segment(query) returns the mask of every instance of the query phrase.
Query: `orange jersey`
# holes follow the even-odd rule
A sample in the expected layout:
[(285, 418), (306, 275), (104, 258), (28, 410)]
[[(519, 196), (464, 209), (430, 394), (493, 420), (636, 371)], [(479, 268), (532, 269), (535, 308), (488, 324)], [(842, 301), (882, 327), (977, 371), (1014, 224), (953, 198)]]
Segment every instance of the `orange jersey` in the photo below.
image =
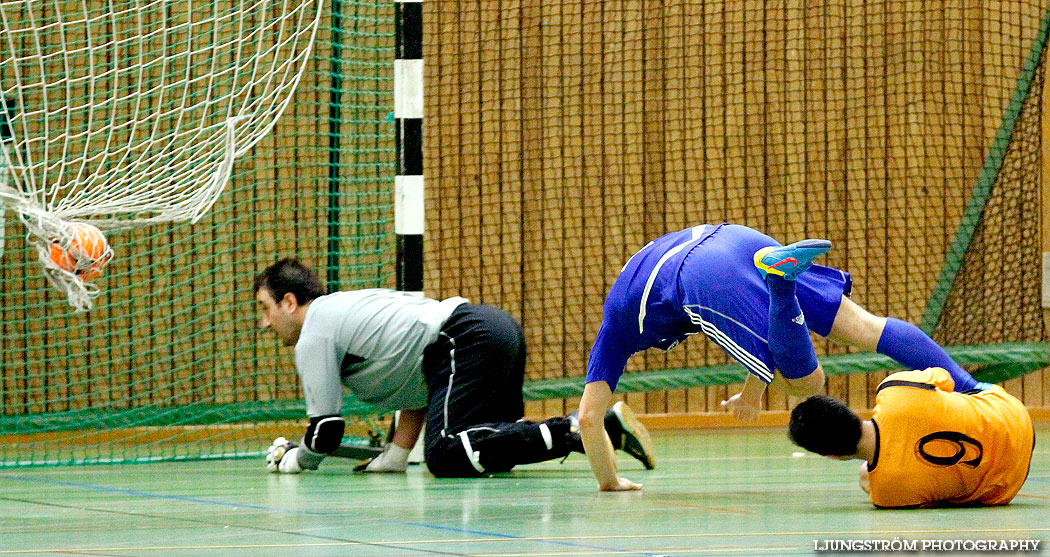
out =
[(1034, 444), (1032, 420), (1023, 404), (998, 386), (973, 394), (955, 393), (951, 376), (942, 368), (930, 368), (925, 370), (896, 373), (886, 378), (879, 386), (872, 420), (877, 428), (876, 454), (869, 465), (870, 494), (872, 502), (879, 507), (904, 507), (973, 504), (999, 505), (1008, 503), (1020, 489), (1027, 477)]

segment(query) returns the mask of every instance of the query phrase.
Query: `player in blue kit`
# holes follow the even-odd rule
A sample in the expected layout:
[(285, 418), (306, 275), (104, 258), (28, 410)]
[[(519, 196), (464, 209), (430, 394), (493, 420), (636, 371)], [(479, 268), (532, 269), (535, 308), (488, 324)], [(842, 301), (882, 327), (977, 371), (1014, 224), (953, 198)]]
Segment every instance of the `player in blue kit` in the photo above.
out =
[(628, 260), (606, 297), (601, 325), (590, 354), (579, 418), (583, 443), (601, 491), (641, 489), (641, 485), (617, 475), (612, 447), (605, 439), (601, 422), (630, 355), (654, 347), (669, 350), (690, 335), (703, 333), (749, 370), (743, 389), (721, 404), (739, 419), (751, 421), (758, 416), (763, 390), (771, 384), (795, 396), (810, 396), (823, 388), (824, 374), (813, 349), (810, 331), (834, 341), (887, 355), (908, 369), (943, 368), (950, 372), (960, 392), (973, 388), (975, 381), (918, 327), (898, 319), (874, 316), (849, 299), (852, 282), (847, 272), (811, 263), (832, 246), (828, 240), (806, 240), (786, 246), (764, 234), (741, 224), (700, 225), (663, 236), (646, 245)]

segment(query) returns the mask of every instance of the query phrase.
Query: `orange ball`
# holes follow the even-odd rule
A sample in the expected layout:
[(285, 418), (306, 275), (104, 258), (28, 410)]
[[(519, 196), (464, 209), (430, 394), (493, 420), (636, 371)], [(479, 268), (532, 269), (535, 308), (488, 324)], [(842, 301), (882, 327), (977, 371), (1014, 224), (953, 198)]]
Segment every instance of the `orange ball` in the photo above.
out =
[(82, 281), (89, 281), (101, 275), (103, 268), (112, 256), (112, 252), (102, 231), (93, 225), (85, 223), (71, 223), (69, 227), (71, 237), (68, 248), (63, 248), (60, 239), (53, 240), (50, 249), (50, 258), (60, 269), (76, 274)]

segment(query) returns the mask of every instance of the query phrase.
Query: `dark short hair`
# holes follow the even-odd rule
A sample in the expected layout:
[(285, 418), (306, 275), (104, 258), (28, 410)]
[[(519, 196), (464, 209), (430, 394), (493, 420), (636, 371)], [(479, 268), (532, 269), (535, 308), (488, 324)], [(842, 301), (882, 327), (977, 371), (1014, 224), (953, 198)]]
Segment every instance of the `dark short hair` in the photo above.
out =
[(294, 293), (299, 304), (305, 304), (327, 293), (327, 289), (315, 271), (294, 259), (284, 258), (270, 266), (256, 276), (254, 283), (253, 293), (257, 293), (261, 288), (266, 288), (277, 302), (281, 301), (288, 292)]
[(861, 435), (861, 419), (842, 402), (832, 397), (824, 395), (814, 395), (802, 402), (793, 409), (790, 420), (789, 433), (791, 440), (800, 447), (815, 453), (826, 456), (848, 456), (856, 454)]

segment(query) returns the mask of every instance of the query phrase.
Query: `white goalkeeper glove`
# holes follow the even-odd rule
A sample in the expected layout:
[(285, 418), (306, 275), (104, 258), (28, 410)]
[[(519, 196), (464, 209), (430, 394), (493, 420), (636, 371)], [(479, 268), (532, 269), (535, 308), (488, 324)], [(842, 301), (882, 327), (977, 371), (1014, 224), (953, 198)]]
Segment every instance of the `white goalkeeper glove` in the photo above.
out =
[(402, 448), (394, 443), (388, 443), (381, 454), (357, 465), (353, 470), (363, 472), (406, 472), (408, 461), (408, 456), (411, 450)]
[(303, 469), (299, 466), (298, 459), (298, 446), (283, 437), (278, 437), (273, 442), (269, 448), (266, 456), (267, 470), (271, 472), (290, 473), (299, 473)]

